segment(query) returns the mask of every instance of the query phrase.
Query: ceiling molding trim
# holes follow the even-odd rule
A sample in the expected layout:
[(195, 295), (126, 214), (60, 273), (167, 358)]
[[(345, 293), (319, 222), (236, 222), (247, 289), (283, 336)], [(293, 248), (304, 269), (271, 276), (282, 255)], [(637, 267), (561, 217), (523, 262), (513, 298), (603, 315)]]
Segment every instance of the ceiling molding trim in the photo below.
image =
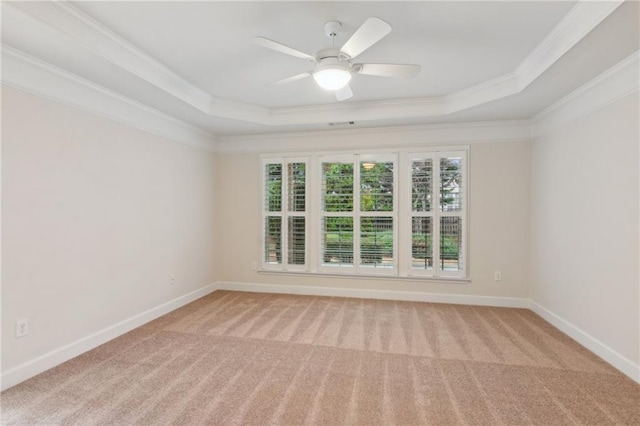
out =
[(586, 116), (614, 102), (640, 90), (640, 52), (639, 50), (595, 78), (537, 114), (531, 119), (532, 127), (532, 137), (537, 138)]
[(30, 16), (69, 36), (85, 47), (131, 73), (188, 104), (206, 114), (227, 118), (240, 119), (244, 121), (265, 121), (270, 111), (261, 107), (214, 97), (177, 74), (166, 66), (104, 26), (68, 2), (48, 1), (35, 1), (31, 2), (7, 2)]
[(124, 69), (158, 87), (205, 113), (209, 111), (210, 95), (178, 76), (165, 66), (105, 27), (67, 2), (35, 1), (33, 2), (8, 2), (7, 4), (19, 9), (55, 29), (73, 38), (80, 44)]
[(322, 124), (333, 122), (353, 121), (362, 122), (398, 118), (440, 116), (445, 114), (445, 103), (443, 97), (433, 97), (431, 98), (399, 99), (363, 102), (351, 102), (347, 104), (335, 104), (308, 106), (291, 108), (273, 108), (271, 115), (271, 122), (261, 124), (278, 125), (315, 124)]
[(2, 45), (2, 83), (9, 86), (110, 119), (165, 138), (199, 147), (211, 151), (215, 151), (215, 137), (199, 128), (133, 100), (31, 56), (9, 46)]
[(623, 0), (589, 1), (580, 0), (567, 14), (517, 68), (515, 72), (518, 78), (518, 86), (521, 91), (530, 84), (588, 34), (625, 1)]
[(352, 120), (362, 122), (393, 118), (415, 118), (444, 115), (486, 103), (518, 93), (523, 90), (616, 9), (623, 1), (615, 0), (594, 2), (586, 0), (581, 0), (571, 10), (514, 71), (490, 80), (441, 97), (434, 97), (367, 102), (350, 102), (335, 104), (287, 108), (268, 108), (214, 97), (183, 78), (150, 56), (69, 3), (48, 1), (8, 3), (41, 21), (72, 37), (84, 46), (148, 82), (203, 112), (213, 116), (271, 126), (314, 124)]
[(565, 54), (570, 49), (583, 39), (588, 33), (610, 15), (625, 0), (613, 0), (598, 2), (580, 0), (513, 72), (504, 75), (453, 93), (446, 96), (446, 113), (456, 112), (516, 94), (521, 92)]
[(455, 145), (494, 142), (509, 142), (530, 140), (530, 125), (528, 120), (512, 120), (508, 121), (461, 123), (453, 123), (410, 126), (312, 131), (302, 132), (228, 136), (218, 138), (217, 151), (224, 153), (260, 153), (314, 151), (320, 150), (377, 149), (404, 147)]
[(450, 94), (445, 96), (445, 113), (448, 114), (483, 104), (515, 94), (522, 90), (517, 87), (518, 76), (513, 73), (507, 74)]

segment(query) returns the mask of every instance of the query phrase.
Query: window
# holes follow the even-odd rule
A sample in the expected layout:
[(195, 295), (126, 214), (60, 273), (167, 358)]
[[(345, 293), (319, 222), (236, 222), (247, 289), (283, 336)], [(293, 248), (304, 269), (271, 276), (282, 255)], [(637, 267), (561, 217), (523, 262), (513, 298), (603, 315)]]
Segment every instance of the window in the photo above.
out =
[(264, 184), (263, 221), (263, 269), (318, 273), (429, 277), (467, 277), (467, 215), (466, 150), (447, 152), (358, 153), (334, 155), (312, 155), (294, 158), (265, 158), (263, 162)]
[(411, 220), (411, 260), (410, 275), (463, 276), (465, 271), (466, 225), (466, 210), (465, 157), (464, 152), (437, 152), (435, 153), (414, 154), (410, 155), (411, 182), (410, 210)]
[(352, 160), (346, 159), (342, 161), (327, 159), (323, 159), (321, 163), (322, 181), (321, 234), (322, 266), (341, 267), (353, 268), (354, 264), (354, 169)]
[(388, 156), (370, 156), (356, 155), (320, 158), (321, 178), (321, 269), (328, 271), (340, 268), (353, 272), (380, 273), (396, 272), (397, 268), (395, 242), (396, 205), (395, 198), (395, 169), (396, 155)]
[(289, 270), (304, 270), (307, 264), (307, 216), (306, 212), (307, 196), (307, 175), (306, 160), (293, 160), (267, 161), (263, 162), (264, 177), (263, 230), (263, 267)]

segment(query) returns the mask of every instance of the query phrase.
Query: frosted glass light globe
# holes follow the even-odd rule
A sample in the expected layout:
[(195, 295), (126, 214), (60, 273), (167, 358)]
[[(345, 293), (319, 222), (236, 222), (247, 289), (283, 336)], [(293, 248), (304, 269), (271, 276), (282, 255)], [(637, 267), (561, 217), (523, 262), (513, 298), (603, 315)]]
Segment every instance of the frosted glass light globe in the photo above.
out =
[(347, 70), (339, 66), (333, 66), (321, 69), (313, 73), (314, 80), (322, 89), (333, 91), (339, 90), (347, 85), (351, 79), (351, 73)]

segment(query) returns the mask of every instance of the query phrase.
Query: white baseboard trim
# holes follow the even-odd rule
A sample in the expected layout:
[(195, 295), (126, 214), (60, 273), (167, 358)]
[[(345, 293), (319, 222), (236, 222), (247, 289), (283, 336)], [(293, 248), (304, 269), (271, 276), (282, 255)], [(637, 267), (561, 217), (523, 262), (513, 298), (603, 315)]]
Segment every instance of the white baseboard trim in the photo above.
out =
[(382, 290), (360, 289), (353, 289), (330, 287), (282, 285), (276, 284), (263, 284), (239, 282), (216, 282), (217, 289), (222, 290), (269, 293), (345, 297), (442, 303), (518, 308), (528, 308), (607, 362), (633, 380), (640, 383), (640, 366), (633, 362), (563, 318), (540, 305), (535, 301), (524, 298), (468, 295)]
[(584, 331), (565, 319), (532, 300), (529, 300), (529, 308), (548, 322), (569, 336), (627, 376), (636, 382), (640, 384), (640, 365), (636, 364), (616, 351)]
[(382, 290), (337, 288), (336, 287), (300, 286), (236, 282), (216, 282), (157, 306), (27, 362), (1, 373), (0, 388), (4, 390), (73, 358), (125, 333), (217, 290), (325, 296), (411, 301), (519, 308), (528, 308), (557, 328), (600, 357), (634, 381), (640, 384), (640, 366), (630, 360), (558, 315), (530, 299), (511, 297), (502, 297)]
[(2, 373), (1, 378), (1, 389), (4, 390), (73, 358), (140, 326), (202, 297), (216, 290), (218, 285), (213, 283), (203, 287), (112, 325), (85, 337), (26, 362)]
[(217, 289), (223, 290), (304, 295), (329, 296), (373, 299), (443, 303), (521, 308), (528, 308), (528, 299), (511, 297), (499, 297), (453, 294), (383, 290), (338, 288), (334, 287), (302, 286), (267, 284), (259, 284), (239, 282), (217, 282)]

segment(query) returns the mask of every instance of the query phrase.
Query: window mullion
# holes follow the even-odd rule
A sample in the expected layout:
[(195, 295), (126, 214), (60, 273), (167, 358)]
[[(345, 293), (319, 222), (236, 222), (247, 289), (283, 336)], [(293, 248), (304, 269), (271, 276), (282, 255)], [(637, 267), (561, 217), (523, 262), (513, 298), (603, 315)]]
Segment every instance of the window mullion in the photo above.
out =
[(396, 210), (397, 230), (395, 237), (398, 274), (401, 276), (407, 276), (411, 275), (411, 245), (412, 241), (410, 224), (412, 211), (411, 200), (411, 160), (405, 152), (400, 152), (398, 156), (396, 166), (397, 170), (396, 182), (394, 182), (394, 190), (397, 195), (394, 206)]
[(319, 272), (320, 258), (322, 250), (320, 246), (321, 242), (320, 236), (321, 230), (321, 204), (320, 200), (321, 192), (321, 180), (322, 182), (321, 170), (319, 166), (319, 159), (316, 155), (310, 158), (307, 167), (307, 209), (309, 222), (307, 226), (308, 240), (308, 258), (310, 272)]
[(360, 245), (360, 231), (361, 233), (360, 218), (361, 214), (360, 209), (360, 155), (354, 155), (354, 165), (353, 170), (354, 174), (353, 179), (354, 184), (353, 193), (353, 259), (354, 269), (356, 273), (360, 273), (360, 258), (361, 254)]
[(440, 276), (440, 271), (439, 267), (440, 263), (440, 185), (440, 156), (436, 155), (434, 158), (432, 168), (433, 172), (432, 183), (432, 197), (434, 201), (432, 204), (431, 209), (433, 213), (433, 235), (432, 240), (433, 262), (433, 272), (434, 276)]
[(393, 241), (393, 247), (394, 263), (393, 268), (396, 275), (400, 273), (400, 264), (401, 254), (399, 248), (401, 247), (399, 238), (400, 236), (400, 203), (402, 200), (400, 190), (399, 169), (400, 159), (397, 154), (393, 162), (393, 184), (392, 188), (393, 192), (392, 203), (393, 203), (392, 220), (393, 231), (392, 235)]
[(282, 221), (281, 230), (281, 239), (282, 261), (283, 269), (288, 269), (289, 265), (288, 240), (289, 239), (288, 228), (289, 198), (288, 200), (289, 192), (288, 193), (289, 176), (289, 161), (283, 161), (282, 166), (282, 182), (281, 189), (282, 193), (281, 198)]

